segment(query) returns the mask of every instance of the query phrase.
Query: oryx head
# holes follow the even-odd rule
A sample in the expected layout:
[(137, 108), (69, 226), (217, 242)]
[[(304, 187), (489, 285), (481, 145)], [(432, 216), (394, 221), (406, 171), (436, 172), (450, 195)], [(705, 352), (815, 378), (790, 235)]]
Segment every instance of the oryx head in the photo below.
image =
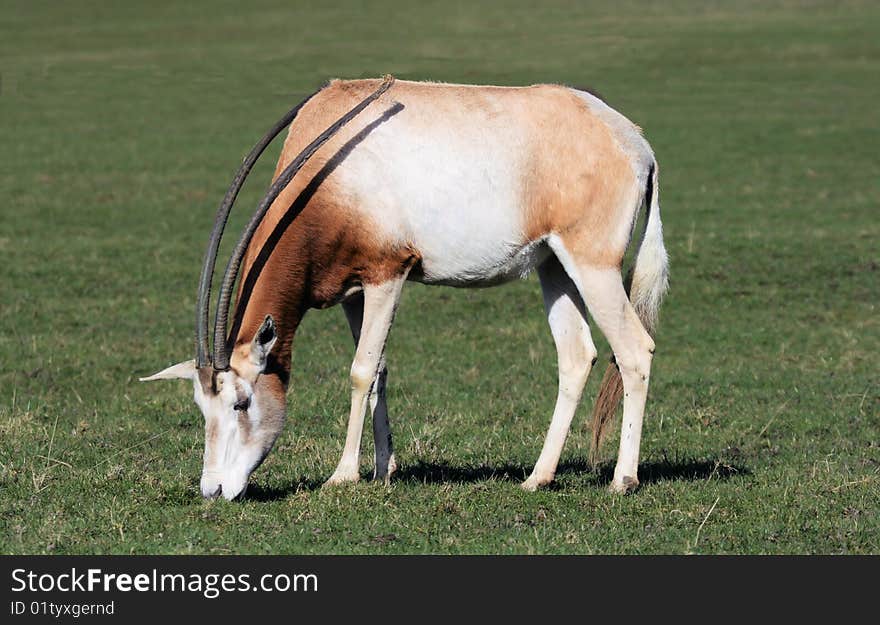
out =
[(277, 340), (276, 328), (272, 316), (267, 316), (250, 342), (242, 344), (232, 352), (228, 369), (218, 371), (210, 364), (198, 368), (195, 360), (180, 362), (140, 381), (167, 379), (192, 379), (195, 401), (205, 418), (205, 441), (201, 491), (204, 497), (213, 498), (221, 494), (227, 499), (231, 500), (244, 494), (250, 476), (270, 451), (283, 426), (285, 413), (284, 392), (277, 375), (264, 375), (271, 351)]

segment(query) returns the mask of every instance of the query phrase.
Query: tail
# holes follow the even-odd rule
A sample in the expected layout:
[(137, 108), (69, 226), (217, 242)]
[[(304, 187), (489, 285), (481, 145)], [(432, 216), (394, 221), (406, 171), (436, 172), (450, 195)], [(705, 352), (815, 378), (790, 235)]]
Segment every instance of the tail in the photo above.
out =
[[(657, 326), (660, 304), (668, 286), (668, 257), (664, 246), (660, 213), (657, 163), (653, 161), (649, 170), (644, 201), (647, 216), (643, 234), (636, 259), (625, 281), (625, 286), (631, 302), (645, 330), (654, 338)], [(613, 356), (603, 377), (594, 407), (592, 419), (592, 430), (591, 461), (595, 462), (610, 425), (623, 395), (623, 382)]]

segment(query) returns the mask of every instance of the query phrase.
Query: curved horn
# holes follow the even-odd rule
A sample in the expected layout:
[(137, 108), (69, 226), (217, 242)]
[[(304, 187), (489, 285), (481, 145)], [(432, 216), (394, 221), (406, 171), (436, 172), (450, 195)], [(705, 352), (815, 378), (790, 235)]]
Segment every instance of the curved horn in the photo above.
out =
[(209, 355), (208, 330), (211, 286), (220, 242), (231, 210), (238, 194), (252, 168), (264, 150), (284, 128), (289, 125), (301, 109), (317, 92), (316, 91), (294, 107), (272, 127), (252, 149), (242, 163), (219, 207), (204, 258), (199, 282), (196, 315), (196, 366), (201, 367), (206, 366)]
[(214, 331), (214, 352), (213, 365), (215, 370), (222, 371), (229, 368), (230, 347), (236, 337), (227, 337), (229, 307), (234, 285), (237, 278), (243, 256), (257, 228), (271, 205), (300, 169), (317, 150), (371, 103), (391, 87), (394, 81), (392, 76), (386, 75), (381, 86), (336, 121), (300, 152), (275, 180), (260, 203), (256, 211), (241, 236), (228, 262), (218, 299)]

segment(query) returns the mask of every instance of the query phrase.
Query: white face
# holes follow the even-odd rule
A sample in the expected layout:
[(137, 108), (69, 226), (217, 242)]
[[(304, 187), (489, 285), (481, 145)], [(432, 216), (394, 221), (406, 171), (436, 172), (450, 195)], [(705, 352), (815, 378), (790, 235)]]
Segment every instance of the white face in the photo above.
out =
[[(194, 380), (194, 398), (205, 419), (205, 442), (201, 488), (202, 495), (208, 499), (222, 494), (224, 498), (231, 500), (245, 493), (249, 477), (269, 452), (278, 433), (264, 418), (264, 405), (249, 382), (231, 370), (214, 374), (213, 383), (209, 376), (196, 376)], [(208, 377), (207, 389), (201, 381)]]
[(263, 375), (269, 354), (276, 341), (275, 327), (271, 317), (267, 317), (249, 346), (242, 346), (242, 350), (232, 354), (230, 370), (217, 372), (209, 365), (198, 369), (193, 360), (179, 363), (141, 381), (164, 379), (191, 379), (194, 387), (194, 399), (205, 419), (205, 442), (201, 483), (201, 494), (208, 499), (221, 495), (230, 501), (244, 494), (250, 476), (270, 451), (283, 426), (285, 413), (284, 391), (276, 377)]

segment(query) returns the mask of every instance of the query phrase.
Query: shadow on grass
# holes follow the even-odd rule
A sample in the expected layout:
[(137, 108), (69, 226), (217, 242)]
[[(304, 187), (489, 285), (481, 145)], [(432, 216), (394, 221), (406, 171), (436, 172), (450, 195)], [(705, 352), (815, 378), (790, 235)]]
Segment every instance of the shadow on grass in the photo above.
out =
[[(392, 478), (392, 482), (435, 484), (469, 484), (493, 480), (498, 481), (520, 482), (530, 474), (532, 466), (511, 463), (493, 466), (487, 465), (453, 465), (441, 462), (420, 462), (399, 468)], [(704, 481), (710, 479), (726, 480), (736, 476), (747, 476), (751, 474), (749, 468), (730, 464), (722, 460), (703, 459), (673, 460), (665, 459), (661, 461), (650, 461), (639, 464), (639, 478), (641, 485), (666, 481)], [(295, 483), (285, 486), (270, 486), (250, 484), (245, 499), (263, 502), (282, 500), (300, 491), (312, 492), (320, 489), (324, 480), (314, 479), (301, 479)], [(572, 459), (560, 462), (556, 475), (574, 474), (593, 475), (599, 484), (607, 485), (613, 477), (614, 462), (606, 462), (594, 467), (585, 459)], [(369, 480), (369, 475), (362, 475), (362, 480)], [(550, 489), (559, 488), (555, 484)]]
[[(720, 459), (713, 459), (698, 460), (692, 459), (675, 461), (664, 459), (665, 460), (640, 463), (638, 469), (638, 477), (641, 485), (665, 481), (704, 481), (710, 479), (726, 480), (736, 476), (746, 476), (751, 475), (751, 471), (746, 467), (732, 464)], [(609, 484), (613, 477), (614, 463), (608, 462), (597, 467), (601, 482)]]
[(282, 500), (301, 491), (309, 492), (318, 490), (322, 486), (322, 481), (314, 479), (302, 479), (290, 485), (278, 486), (267, 486), (256, 483), (250, 484), (245, 495), (246, 500), (265, 502)]
[[(518, 464), (463, 466), (456, 466), (445, 463), (432, 463), (420, 462), (416, 464), (402, 467), (395, 474), (393, 480), (426, 483), (472, 483), (490, 480), (522, 481), (530, 474), (532, 467)], [(665, 481), (699, 481), (711, 478), (725, 480), (737, 475), (743, 476), (751, 474), (748, 468), (731, 464), (721, 460), (704, 459), (674, 460), (665, 459), (661, 461), (650, 461), (639, 464), (639, 478), (641, 485)], [(613, 476), (614, 462), (602, 463), (594, 467), (585, 459), (572, 459), (560, 462), (556, 472), (557, 476), (568, 474), (594, 474), (602, 485), (610, 482)]]
[(532, 468), (512, 463), (494, 466), (484, 465), (471, 465), (457, 466), (442, 462), (435, 463), (420, 461), (414, 464), (406, 465), (399, 468), (392, 477), (393, 481), (413, 482), (434, 484), (439, 483), (475, 483), (489, 480), (508, 481), (520, 481), (526, 478)]

